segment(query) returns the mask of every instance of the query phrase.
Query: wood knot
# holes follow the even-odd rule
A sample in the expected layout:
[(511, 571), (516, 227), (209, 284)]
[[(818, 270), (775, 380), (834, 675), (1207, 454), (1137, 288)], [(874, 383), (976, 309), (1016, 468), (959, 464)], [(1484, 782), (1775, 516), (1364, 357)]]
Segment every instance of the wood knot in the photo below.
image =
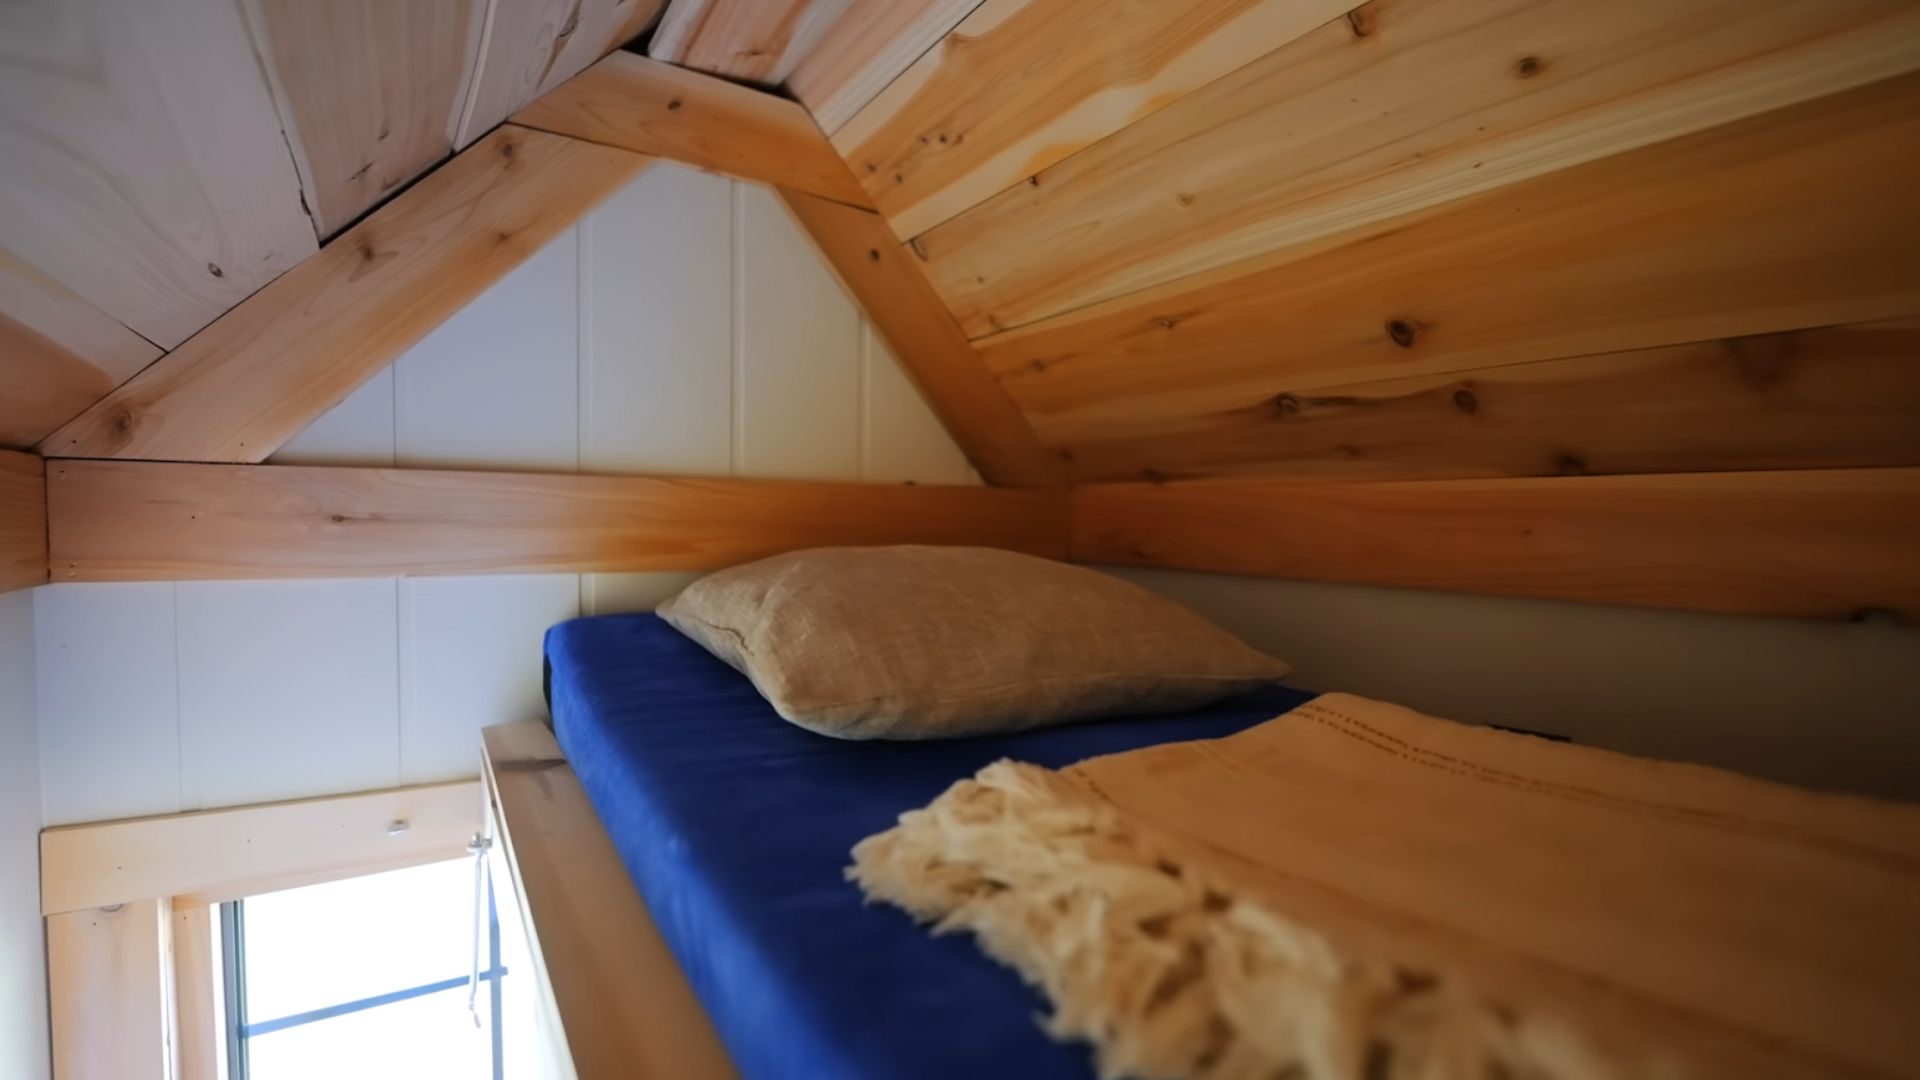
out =
[(1300, 411), (1301, 405), (1299, 399), (1291, 393), (1282, 393), (1272, 398), (1272, 405), (1276, 412), (1283, 416), (1297, 415)]
[(881, 261), (882, 257), (880, 250), (876, 248), (869, 249), (869, 258), (871, 262), (877, 263)]
[(1477, 412), (1478, 404), (1477, 397), (1470, 388), (1463, 387), (1454, 391), (1451, 399), (1454, 405), (1463, 412), (1470, 414)]
[(123, 409), (114, 413), (109, 425), (112, 433), (116, 438), (123, 438), (129, 435), (134, 425), (134, 418), (132, 413)]
[(1412, 321), (1402, 318), (1395, 318), (1387, 321), (1385, 325), (1386, 333), (1395, 344), (1403, 348), (1411, 348), (1415, 343), (1419, 333), (1419, 327)]
[(1525, 56), (1514, 62), (1513, 71), (1516, 77), (1524, 79), (1533, 77), (1543, 70), (1544, 64), (1537, 56)]
[(1030, 186), (1038, 188), (1042, 183), (1038, 174), (1029, 177), (1027, 182)]
[(1567, 452), (1562, 452), (1556, 458), (1554, 463), (1556, 471), (1561, 475), (1585, 475), (1589, 471), (1587, 462), (1581, 457), (1575, 454)]
[(1180, 206), (1184, 207), (1192, 205), (1196, 199), (1195, 195), (1188, 193), (1178, 193), (1176, 196), (1176, 201)]
[(517, 152), (517, 144), (511, 140), (504, 140), (501, 145), (501, 154), (503, 158), (510, 160), (514, 158)]
[(683, 107), (683, 99), (675, 98), (669, 101), (666, 107), (668, 111), (677, 111)]
[(224, 278), (224, 272), (222, 268), (215, 263), (209, 262), (207, 265), (208, 272), (215, 278)]
[(1376, 29), (1376, 19), (1370, 5), (1364, 5), (1346, 13), (1346, 19), (1354, 37), (1362, 39), (1372, 36)]
[(1062, 447), (1057, 450), (1057, 455), (1062, 461), (1070, 464), (1076, 461), (1075, 455), (1071, 449), (1067, 447)]
[(1169, 475), (1150, 467), (1141, 469), (1141, 477), (1144, 481), (1155, 484), (1166, 484), (1170, 479)]
[(348, 518), (344, 515), (338, 513), (330, 514), (330, 521), (335, 524), (342, 524), (347, 522)]
[(359, 255), (363, 262), (370, 263), (374, 262), (377, 257), (377, 253), (370, 241), (364, 241), (359, 248)]

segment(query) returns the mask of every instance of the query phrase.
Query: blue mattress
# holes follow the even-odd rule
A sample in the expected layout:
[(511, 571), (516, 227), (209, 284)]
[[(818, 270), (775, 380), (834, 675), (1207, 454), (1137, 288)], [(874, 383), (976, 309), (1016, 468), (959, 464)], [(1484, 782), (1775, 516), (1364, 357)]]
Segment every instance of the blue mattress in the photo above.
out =
[(1008, 735), (924, 743), (848, 742), (821, 737), (782, 721), (748, 680), (650, 614), (582, 618), (553, 627), (546, 637), (550, 701), (557, 737), (671, 947), (745, 1077), (863, 1078), (1087, 1077), (1093, 1075), (1086, 1048), (1051, 1042), (1035, 1023), (1046, 1004), (1011, 971), (984, 957), (966, 935), (933, 938), (896, 908), (869, 905), (843, 875), (852, 845), (996, 759), (1007, 757), (1051, 766), (1162, 742), (1228, 735), (1302, 704), (1313, 695), (1276, 686), (1204, 709), (1173, 715), (1113, 720)]

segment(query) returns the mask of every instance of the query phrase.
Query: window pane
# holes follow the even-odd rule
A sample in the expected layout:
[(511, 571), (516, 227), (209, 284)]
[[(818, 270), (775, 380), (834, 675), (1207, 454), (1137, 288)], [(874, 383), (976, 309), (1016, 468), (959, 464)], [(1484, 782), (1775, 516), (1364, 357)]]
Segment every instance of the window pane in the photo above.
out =
[[(243, 902), (246, 1020), (255, 1025), (470, 974), (472, 959), (473, 903), (473, 861), (463, 859), (253, 897)], [(465, 989), (444, 996), (465, 1017)], [(276, 1079), (256, 1068), (256, 1080)]]
[[(488, 1080), (492, 1075), (490, 1032), (475, 1027), (466, 1007), (467, 992), (465, 986), (249, 1038), (250, 1071), (253, 1080), (442, 1080)], [(477, 1003), (483, 1023), (489, 1022), (489, 987), (484, 984)]]

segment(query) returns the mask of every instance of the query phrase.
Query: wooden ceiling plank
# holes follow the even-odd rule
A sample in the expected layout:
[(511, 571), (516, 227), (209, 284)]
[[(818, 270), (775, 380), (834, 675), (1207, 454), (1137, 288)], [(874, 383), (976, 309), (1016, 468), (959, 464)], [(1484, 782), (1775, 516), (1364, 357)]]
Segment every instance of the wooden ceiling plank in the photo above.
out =
[(110, 317), (61, 284), (5, 250), (0, 250), (0, 314), (88, 362), (118, 385), (157, 359), (163, 350)]
[(240, 462), (263, 460), (317, 417), (644, 168), (651, 158), (509, 125), (493, 133), (329, 243), (318, 255), (289, 272), (45, 440), (41, 446), (48, 455)]
[(1192, 3), (1132, 0), (986, 0), (937, 46), (919, 59), (834, 134), (833, 141), (901, 240), (911, 238), (1344, 13), (1355, 0), (1202, 0)]
[(48, 582), (46, 493), (43, 462), (37, 455), (0, 449), (0, 592), (40, 585)]
[(1239, 264), (974, 342), (982, 357), (1036, 427), (1058, 435), (1076, 424), (1126, 423), (1136, 432), (1180, 430), (1263, 398), (1367, 381), (1920, 314), (1920, 215), (1888, 213), (1920, 186), (1920, 76), (1906, 76), (1518, 183), (1307, 258)]
[(1197, 419), (1192, 425), (1134, 435), (1122, 421), (1103, 427), (1095, 417), (1040, 435), (1067, 457), (1075, 481), (1154, 479), (1256, 473), (1271, 478), (1339, 481), (1920, 465), (1920, 321), (1908, 320), (1805, 330), (1329, 387), (1251, 399), (1245, 407)]
[(487, 0), (331, 0), (245, 0), (254, 44), (270, 84), (320, 237), (327, 238), (449, 155), (485, 24)]
[(974, 338), (1203, 271), (1311, 242), (1552, 171), (1920, 69), (1920, 8), (1871, 0), (1793, 0), (1757, 5), (1741, 0), (1631, 0), (1599, 6), (1576, 0), (1374, 0), (1347, 19), (1336, 20), (923, 234), (916, 241), (932, 281)]
[(646, 57), (620, 51), (605, 58), (514, 115), (516, 124), (669, 159), (709, 171), (796, 190), (855, 205), (866, 205), (866, 195), (802, 106), (792, 101)]
[(932, 408), (982, 476), (995, 485), (1059, 485), (1065, 476), (1060, 461), (1041, 447), (1028, 423), (980, 363), (973, 350), (908, 253), (898, 245), (878, 214), (782, 189), (783, 202), (922, 391)]
[(312, 223), (301, 207), (301, 186), (237, 6), (225, 0), (185, 0), (160, 5), (143, 0), (41, 0), (0, 9), (0, 244), (152, 342), (170, 349), (316, 250)]
[(62, 285), (0, 249), (0, 447), (29, 448), (160, 356), (160, 349), (96, 309)]
[(1920, 619), (1920, 468), (1303, 485), (1276, 481), (1211, 481), (1083, 486), (1072, 491), (1073, 557), (1081, 561), (1730, 613), (1848, 618), (1875, 611)]
[(803, 547), (893, 543), (966, 544), (1001, 547), (1057, 558), (1066, 554), (1065, 497), (1060, 491), (621, 476), (56, 460), (47, 469), (53, 557), (59, 581), (123, 581), (715, 569)]
[(794, 97), (807, 107), (822, 130), (831, 136), (978, 6), (982, 0), (852, 0), (844, 14), (821, 37), (811, 50), (802, 55), (784, 84)]
[(673, 0), (647, 50), (651, 57), (710, 74), (770, 87), (783, 84), (796, 66), (847, 11), (850, 0)]
[(654, 23), (667, 0), (497, 0), (492, 6), (490, 32), (454, 144), (461, 149), (506, 119), (513, 112), (568, 80), (610, 51), (628, 42)]

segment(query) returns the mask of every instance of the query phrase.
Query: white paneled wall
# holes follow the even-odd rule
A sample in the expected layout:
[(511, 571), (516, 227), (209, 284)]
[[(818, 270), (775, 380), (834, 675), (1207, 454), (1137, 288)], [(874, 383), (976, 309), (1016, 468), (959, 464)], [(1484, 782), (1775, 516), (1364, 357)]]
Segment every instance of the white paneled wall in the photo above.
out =
[(39, 897), (38, 840), (42, 812), (37, 764), (34, 592), (16, 591), (0, 595), (0, 1076), (22, 1080), (44, 1080), (49, 1071), (45, 966)]
[[(274, 462), (973, 483), (966, 460), (800, 232), (768, 191), (672, 166), (655, 165), (286, 445)], [(440, 780), (475, 774), (479, 727), (541, 714), (541, 632), (575, 614), (652, 608), (696, 575), (634, 574), (299, 582), (55, 585), (36, 591), (43, 798), (48, 823), (74, 822)]]

